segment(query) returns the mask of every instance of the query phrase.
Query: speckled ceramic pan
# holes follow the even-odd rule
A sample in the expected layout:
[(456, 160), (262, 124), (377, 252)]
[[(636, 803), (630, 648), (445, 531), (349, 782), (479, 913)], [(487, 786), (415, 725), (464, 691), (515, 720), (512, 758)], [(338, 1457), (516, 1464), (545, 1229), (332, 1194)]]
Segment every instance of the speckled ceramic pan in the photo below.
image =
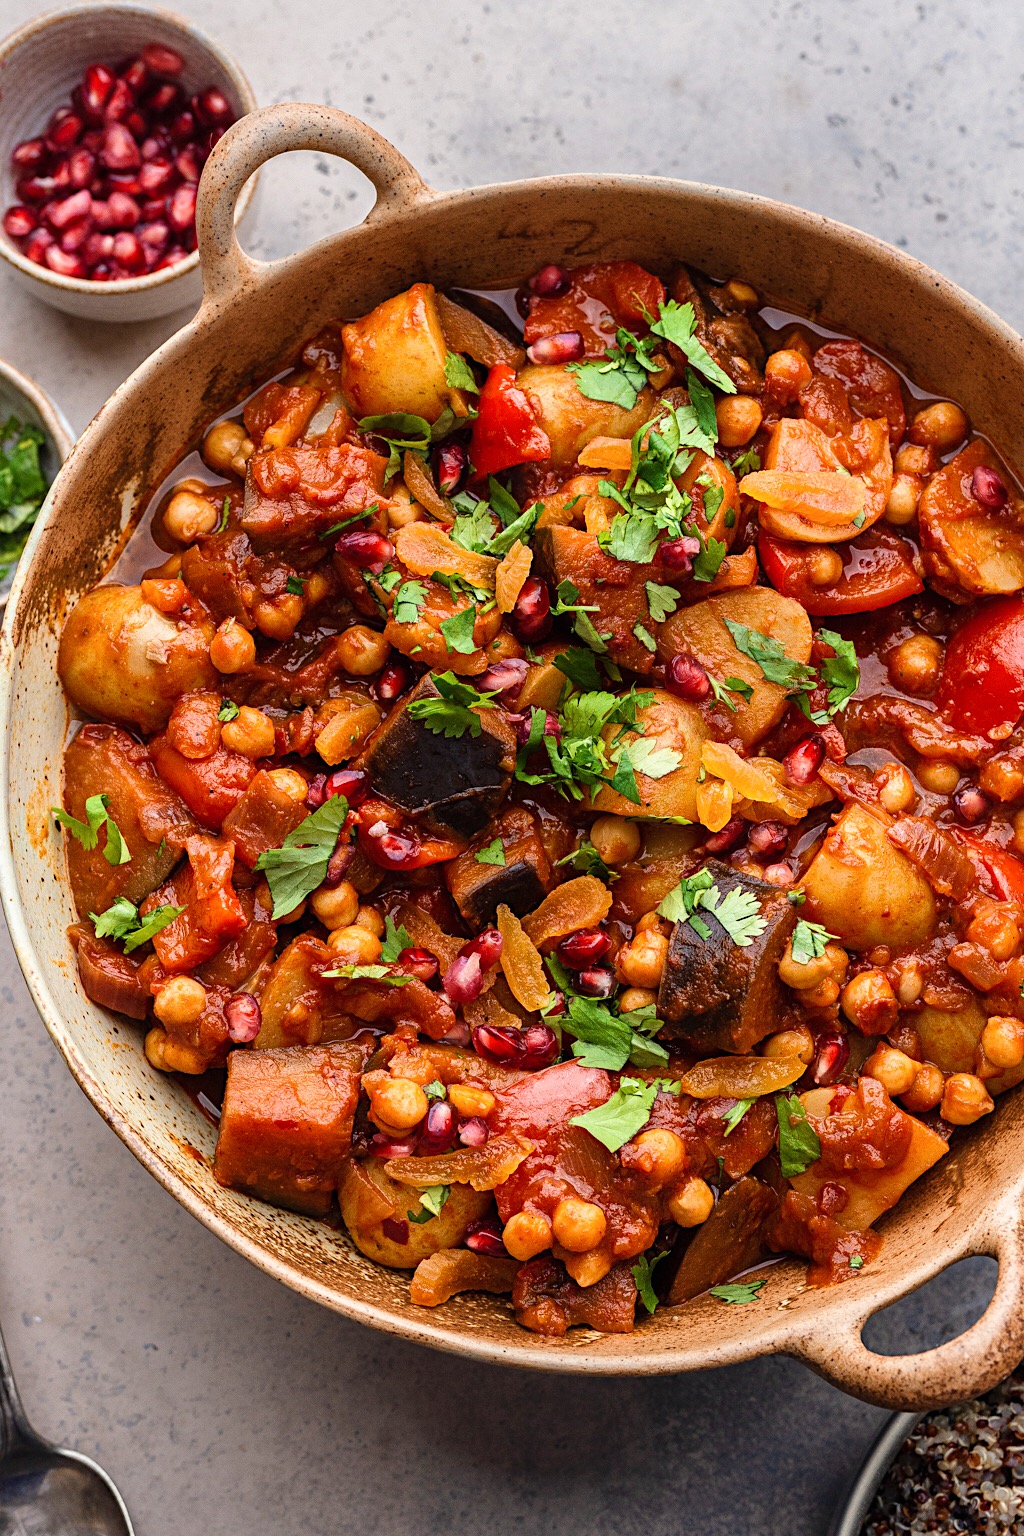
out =
[[(755, 1303), (732, 1307), (707, 1296), (659, 1314), (631, 1335), (604, 1336), (577, 1330), (557, 1342), (520, 1330), (505, 1300), (467, 1295), (431, 1312), (408, 1302), (408, 1277), (365, 1261), (336, 1231), (219, 1187), (210, 1172), (215, 1133), (175, 1082), (149, 1069), (138, 1029), (88, 1002), (81, 990), (65, 930), (73, 912), (58, 839), (46, 811), (58, 799), (67, 710), (55, 673), (58, 637), (69, 606), (107, 570), (148, 492), (219, 415), (330, 316), (359, 314), (419, 277), (466, 288), (508, 287), (543, 263), (629, 257), (664, 270), (680, 257), (714, 274), (743, 276), (780, 303), (872, 340), (902, 361), (918, 384), (953, 395), (1012, 462), (1024, 410), (1024, 343), (985, 307), (904, 253), (818, 216), (757, 197), (697, 184), (627, 176), (565, 176), (449, 193), (432, 191), (394, 148), (349, 116), (320, 106), (288, 105), (256, 112), (232, 128), (214, 151), (202, 180), (198, 224), (206, 292), (201, 312), (121, 387), (78, 442), (51, 493), (16, 582), (4, 624), (0, 721), (6, 738), (4, 795), (10, 824), (2, 855), (3, 899), (21, 963), (49, 1032), (87, 1095), (139, 1159), (182, 1204), (251, 1261), (310, 1298), (385, 1331), (479, 1359), (557, 1371), (616, 1374), (666, 1373), (722, 1365), (773, 1352), (791, 1353), (848, 1391), (880, 1404), (921, 1409), (975, 1396), (1004, 1376), (1024, 1354), (1024, 1096), (1011, 1092), (885, 1219), (882, 1257), (849, 1282), (830, 1290), (806, 1290), (802, 1264), (791, 1258), (775, 1266)], [(245, 256), (234, 240), (232, 209), (248, 175), (275, 154), (299, 148), (336, 153), (360, 167), (378, 190), (377, 204), (365, 223), (280, 262), (264, 265)], [(875, 1355), (860, 1340), (865, 1319), (965, 1255), (996, 1255), (999, 1283), (987, 1312), (965, 1335), (927, 1354), (891, 1358)]]

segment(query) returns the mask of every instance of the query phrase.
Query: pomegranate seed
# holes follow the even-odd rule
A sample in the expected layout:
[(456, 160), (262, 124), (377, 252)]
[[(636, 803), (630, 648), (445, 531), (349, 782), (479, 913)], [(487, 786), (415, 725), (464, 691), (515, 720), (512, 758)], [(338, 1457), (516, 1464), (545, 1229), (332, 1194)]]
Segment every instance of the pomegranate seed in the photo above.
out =
[(468, 453), (462, 445), (457, 443), (447, 443), (439, 446), (434, 452), (433, 463), (435, 478), (439, 489), (443, 495), (450, 497), (455, 495), (463, 482), (469, 466)]
[(59, 243), (63, 251), (70, 253), (80, 250), (85, 244), (91, 232), (91, 221), (86, 218), (73, 223), (64, 230), (60, 237)]
[(140, 146), (140, 153), (144, 163), (154, 159), (164, 157), (166, 145), (158, 135), (150, 135), (143, 140)]
[(191, 141), (196, 131), (196, 122), (193, 113), (187, 110), (178, 113), (172, 120), (169, 129), (170, 140), (176, 145), (181, 146)]
[(224, 135), (226, 128), (222, 127), (218, 127), (211, 130), (206, 140), (207, 148), (207, 152), (211, 152), (216, 145)]
[(155, 158), (142, 164), (138, 177), (140, 189), (143, 193), (151, 195), (168, 188), (174, 177), (174, 168), (169, 161), (163, 158)]
[(324, 790), (324, 800), (337, 795), (344, 795), (350, 807), (356, 807), (364, 801), (369, 791), (370, 784), (369, 777), (364, 770), (352, 768), (337, 769), (327, 777)]
[(465, 1243), (472, 1251), (490, 1256), (507, 1258), (508, 1255), (503, 1243), (500, 1226), (494, 1217), (484, 1217), (470, 1224), (466, 1230)]
[(459, 1005), (474, 1001), (479, 997), (483, 982), (483, 970), (479, 954), (460, 954), (444, 972), (443, 985), (446, 996), (453, 1005)]
[(557, 947), (558, 958), (570, 969), (582, 971), (587, 969), (604, 957), (610, 947), (611, 941), (609, 934), (597, 928), (590, 928), (581, 930), (563, 939)]
[(529, 279), (528, 286), (531, 292), (538, 297), (546, 298), (560, 296), (566, 292), (570, 284), (570, 277), (565, 269), (555, 264), (548, 264), (543, 267)]
[(784, 861), (767, 865), (763, 870), (762, 878), (769, 883), (783, 889), (793, 885), (795, 878), (794, 873), (790, 865)]
[(38, 205), (48, 201), (58, 189), (54, 178), (32, 176), (23, 178), (16, 183), (16, 192), (20, 202)]
[(181, 99), (181, 92), (178, 87), (168, 82), (160, 82), (153, 89), (146, 98), (144, 105), (148, 113), (152, 115), (165, 115), (177, 107)]
[(803, 786), (812, 782), (817, 775), (825, 757), (825, 742), (821, 734), (812, 734), (803, 739), (783, 757), (783, 765), (787, 781), (794, 786)]
[(101, 233), (94, 231), (88, 237), (82, 249), (83, 259), (90, 268), (109, 260), (113, 251), (113, 235)]
[(417, 946), (411, 946), (402, 950), (397, 957), (397, 964), (402, 971), (415, 976), (426, 984), (435, 978), (439, 970), (439, 959), (428, 950)]
[(526, 1070), (535, 1071), (551, 1065), (559, 1054), (559, 1042), (554, 1030), (548, 1024), (535, 1024), (526, 1028), (522, 1033), (523, 1053), (520, 1064)]
[(95, 171), (96, 157), (91, 151), (79, 146), (68, 158), (68, 168), (71, 184), (78, 189), (89, 189), (91, 185)]
[(700, 552), (700, 541), (694, 536), (684, 535), (674, 539), (663, 541), (658, 548), (657, 557), (666, 569), (678, 572), (689, 573), (692, 569), (693, 558)]
[(106, 187), (109, 192), (117, 191), (133, 197), (137, 196), (140, 190), (137, 175), (133, 172), (108, 172), (106, 178)]
[(371, 1155), (382, 1158), (402, 1157), (414, 1155), (415, 1145), (411, 1138), (390, 1138), (378, 1132), (370, 1138), (369, 1149)]
[(441, 1037), (440, 1043), (452, 1045), (462, 1049), (468, 1049), (470, 1042), (470, 1034), (469, 1027), (462, 1021), (457, 1021), (447, 1033)]
[[(341, 535), (335, 546), (336, 551), (359, 568), (379, 574), (393, 557), (395, 552), (394, 545), (380, 533), (366, 530), (353, 530)], [(184, 191), (192, 189), (178, 189)]]
[(54, 188), (57, 193), (70, 189), (71, 183), (70, 167), (66, 158), (61, 158), (54, 167), (52, 178)]
[(850, 1047), (846, 1037), (837, 1033), (820, 1037), (815, 1058), (812, 1067), (812, 1075), (816, 1086), (831, 1086), (845, 1069), (850, 1053)]
[(138, 235), (148, 254), (153, 255), (160, 254), (166, 246), (170, 237), (169, 227), (163, 221), (155, 221), (138, 226)]
[(990, 800), (980, 789), (973, 785), (965, 785), (956, 790), (952, 797), (953, 808), (959, 820), (967, 825), (974, 825), (986, 818), (991, 812), (992, 804)]
[(47, 159), (47, 149), (42, 137), (18, 143), (11, 154), (11, 160), (14, 167), (19, 170), (30, 171), (37, 171), (43, 166)]
[(219, 125), (225, 126), (234, 121), (235, 113), (226, 96), (217, 87), (208, 87), (193, 98), (192, 107), (198, 118), (208, 127), (212, 128)]
[(196, 186), (186, 185), (178, 188), (168, 199), (167, 210), (168, 221), (175, 230), (186, 231), (194, 225), (196, 200)]
[(45, 264), (56, 274), (64, 277), (80, 279), (88, 277), (88, 272), (83, 261), (77, 254), (67, 253), (61, 250), (60, 246), (54, 243), (47, 247), (45, 253)]
[(86, 131), (82, 136), (81, 145), (93, 153), (97, 153), (102, 146), (104, 135), (104, 130), (97, 127)]
[(454, 1142), (457, 1124), (457, 1117), (453, 1106), (445, 1100), (435, 1100), (430, 1106), (418, 1138), (417, 1151), (428, 1155), (446, 1152)]
[(123, 123), (124, 119), (135, 109), (135, 95), (128, 81), (119, 78), (114, 84), (104, 107), (104, 119), (107, 124)]
[(667, 668), (665, 682), (667, 690), (674, 695), (690, 702), (699, 703), (708, 699), (711, 693), (711, 683), (707, 672), (700, 662), (689, 653), (683, 652), (673, 657)]
[(473, 1046), (477, 1054), (485, 1059), (498, 1064), (518, 1064), (523, 1053), (523, 1044), (522, 1031), (513, 1027), (501, 1026), (481, 1025), (472, 1030)]
[(401, 661), (389, 661), (379, 674), (376, 685), (377, 696), (380, 701), (388, 703), (394, 702), (410, 685), (412, 679), (411, 672), (407, 664)]
[(533, 364), (550, 366), (566, 364), (577, 361), (583, 357), (585, 349), (582, 335), (577, 331), (565, 331), (541, 338), (530, 346), (527, 351), (528, 358)]
[(529, 576), (524, 584), (516, 601), (511, 617), (512, 625), (519, 639), (527, 643), (539, 642), (545, 638), (551, 629), (550, 596), (546, 583), (538, 576)]
[[(136, 200), (124, 192), (112, 190), (106, 204), (106, 217), (109, 222), (100, 226), (118, 229), (129, 229), (135, 226), (140, 219), (141, 211)], [(97, 224), (101, 223), (99, 218), (94, 214)]]
[(166, 199), (161, 197), (144, 199), (140, 204), (140, 219), (148, 223), (166, 221)]
[(134, 171), (141, 163), (141, 157), (138, 146), (125, 124), (113, 122), (107, 126), (100, 157), (104, 164), (113, 171)]
[(753, 852), (766, 857), (776, 858), (786, 850), (788, 843), (788, 831), (783, 823), (771, 821), (752, 824), (748, 836), (748, 845)]
[(18, 240), (26, 238), (36, 227), (38, 222), (36, 214), (30, 209), (20, 205), (14, 205), (6, 211), (3, 221), (4, 231), (13, 239)]
[(148, 70), (158, 77), (175, 79), (183, 72), (184, 60), (177, 51), (164, 44), (158, 43), (150, 43), (141, 50), (141, 58)]
[[(458, 1138), (463, 1146), (482, 1146), (486, 1144), (489, 1138), (489, 1129), (485, 1121), (479, 1117), (471, 1117), (462, 1121), (459, 1127)], [(486, 1251), (479, 1247), (476, 1251)]]
[(140, 57), (136, 57), (129, 60), (119, 71), (119, 78), (126, 84), (133, 94), (137, 95), (148, 84), (150, 76), (145, 61)]
[[(407, 1219), (389, 1216), (382, 1219), (381, 1226), (382, 1234), (397, 1245), (407, 1245), (409, 1238), (409, 1224)], [(396, 1154), (390, 1153), (383, 1153), (377, 1155), (391, 1156)]]
[(369, 843), (366, 850), (375, 863), (384, 868), (395, 870), (407, 870), (419, 867), (421, 851), (420, 842), (410, 837), (385, 831), (377, 836), (371, 833)]
[(246, 993), (236, 993), (227, 1002), (224, 1009), (224, 1014), (228, 1027), (230, 1039), (236, 1043), (243, 1044), (249, 1043), (255, 1039), (259, 1033), (262, 1022), (261, 1008), (256, 998)]
[(195, 145), (189, 144), (179, 151), (174, 160), (174, 168), (178, 175), (187, 183), (198, 183), (201, 172), (197, 151)]
[(136, 108), (128, 114), (123, 120), (124, 125), (137, 141), (145, 136), (148, 127), (147, 120)]
[(84, 126), (81, 117), (67, 109), (60, 118), (55, 113), (46, 135), (47, 146), (55, 153), (62, 153), (70, 149), (77, 143)]
[(725, 853), (735, 848), (745, 838), (747, 825), (741, 818), (732, 818), (719, 832), (708, 835), (705, 839), (703, 845), (704, 851), (714, 854)]
[(317, 810), (324, 802), (324, 790), (327, 780), (327, 775), (322, 773), (314, 776), (308, 785), (305, 803), (309, 810)]
[(45, 264), (45, 253), (53, 243), (53, 236), (46, 229), (38, 228), (28, 237), (24, 250), (25, 255), (34, 262), (41, 265)]
[(144, 269), (146, 262), (145, 251), (138, 237), (133, 232), (121, 231), (115, 235), (113, 243), (113, 256), (115, 261), (129, 272), (136, 273)]
[(552, 1000), (546, 1010), (545, 1015), (547, 1018), (559, 1016), (565, 1013), (566, 1009), (566, 1003), (564, 993), (557, 991), (552, 991), (551, 996)]
[(971, 485), (972, 493), (977, 501), (986, 508), (997, 510), (1006, 505), (1008, 498), (1008, 490), (1002, 478), (996, 470), (988, 466), (978, 464), (973, 472)]
[(189, 252), (179, 245), (175, 245), (170, 248), (156, 265), (154, 270), (158, 271), (173, 266), (182, 261), (188, 256)]
[(114, 73), (106, 64), (96, 63), (87, 68), (84, 75), (81, 90), (81, 98), (84, 109), (88, 115), (96, 119), (102, 118), (105, 106), (115, 83)]
[(616, 986), (615, 976), (612, 971), (602, 967), (593, 967), (579, 972), (577, 976), (577, 990), (584, 995), (599, 999), (605, 999), (611, 996)]
[(498, 929), (490, 928), (483, 931), (463, 946), (460, 954), (464, 956), (477, 956), (484, 971), (491, 970), (498, 963), (503, 947), (502, 935)]
[(517, 695), (525, 679), (529, 665), (524, 659), (510, 657), (492, 665), (482, 674), (474, 679), (475, 686), (482, 692), (495, 693), (503, 696), (503, 702), (513, 703), (513, 696)]
[(83, 189), (60, 202), (50, 204), (44, 211), (44, 217), (52, 229), (63, 229), (83, 218), (91, 218), (92, 210), (92, 200), (88, 191)]

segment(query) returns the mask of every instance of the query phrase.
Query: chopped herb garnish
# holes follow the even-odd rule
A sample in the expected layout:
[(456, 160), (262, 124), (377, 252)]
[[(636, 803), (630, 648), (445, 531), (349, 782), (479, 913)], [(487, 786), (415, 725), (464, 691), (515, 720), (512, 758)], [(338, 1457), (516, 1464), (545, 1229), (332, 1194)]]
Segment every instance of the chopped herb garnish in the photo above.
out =
[(227, 528), (230, 512), (230, 500), (228, 496), (225, 496), (223, 503), (219, 522), (216, 531), (219, 534), (224, 532)]
[(713, 384), (725, 393), (731, 394), (737, 392), (734, 383), (715, 361), (695, 335), (697, 322), (693, 306), (690, 302), (681, 304), (672, 299), (659, 303), (659, 318), (651, 324), (651, 332), (672, 343), (682, 351), (691, 365)]
[(822, 660), (820, 670), (822, 681), (829, 686), (828, 701), (828, 715), (832, 716), (843, 709), (856, 692), (860, 682), (860, 670), (854, 644), (833, 631), (822, 629), (817, 632), (818, 640), (831, 647), (835, 654)]
[(710, 937), (711, 930), (699, 913), (700, 908), (713, 915), (738, 947), (747, 947), (766, 930), (767, 922), (762, 915), (757, 897), (751, 892), (733, 886), (723, 898), (707, 868), (682, 879), (657, 907), (658, 914), (673, 922), (689, 922), (698, 936), (705, 940)]
[(266, 873), (273, 898), (272, 918), (276, 920), (294, 910), (300, 902), (322, 883), (348, 814), (348, 802), (343, 795), (334, 795), (307, 817), (285, 837), (283, 844), (259, 854), (255, 868)]
[(637, 1287), (638, 1297), (645, 1307), (649, 1315), (653, 1315), (660, 1301), (653, 1288), (652, 1279), (655, 1268), (668, 1254), (668, 1250), (664, 1250), (651, 1259), (644, 1253), (633, 1266), (631, 1272)]
[(186, 908), (167, 905), (157, 906), (144, 917), (140, 917), (138, 908), (124, 897), (120, 897), (102, 914), (89, 913), (98, 936), (123, 940), (125, 952), (129, 953), (151, 939), (170, 924), (184, 912)]
[(725, 1133), (727, 1137), (737, 1126), (755, 1101), (754, 1099), (739, 1099), (722, 1119), (725, 1126)]
[(766, 680), (781, 685), (793, 691), (804, 691), (815, 686), (817, 679), (813, 668), (792, 659), (775, 639), (745, 625), (726, 618), (725, 623), (737, 648), (759, 666)]
[(574, 851), (556, 862), (559, 866), (569, 864), (577, 873), (593, 875), (608, 885), (619, 878), (618, 873), (607, 865), (589, 839), (584, 839)]
[(646, 628), (641, 623), (637, 622), (634, 626), (632, 632), (635, 638), (652, 654), (656, 652), (657, 644), (654, 638)]
[(792, 936), (791, 943), (792, 959), (798, 964), (807, 964), (813, 959), (821, 957), (824, 953), (827, 943), (837, 937), (820, 924), (801, 919), (797, 923)]
[(475, 738), (481, 734), (482, 726), (476, 710), (494, 708), (494, 693), (482, 693), (450, 672), (431, 675), (440, 698), (427, 697), (414, 700), (408, 707), (410, 717), (421, 721), (433, 733), (450, 739), (463, 736), (467, 731)]
[(482, 864), (506, 867), (506, 861), (505, 852), (501, 837), (497, 836), (487, 847), (481, 849), (474, 854), (475, 861)]
[(375, 503), (362, 512), (356, 513), (339, 522), (332, 525), (317, 536), (321, 539), (325, 539), (344, 530), (351, 525), (365, 520), (373, 515), (378, 509), (379, 504)]
[(40, 465), (39, 454), (46, 441), (44, 433), (33, 425), (23, 423), (12, 415), (0, 429), (0, 577), (5, 576), (17, 561), (26, 543), (47, 492), (47, 484)]
[(452, 387), (479, 394), (479, 387), (469, 365), (466, 360), (461, 354), (448, 352), (445, 359), (444, 368), (445, 381)]
[(850, 1256), (849, 1263), (849, 1267), (854, 1270), (858, 1270), (863, 1267), (864, 1261), (863, 1256), (858, 1254)]
[(616, 1152), (637, 1134), (649, 1120), (661, 1079), (648, 1084), (639, 1079), (622, 1077), (614, 1094), (604, 1103), (581, 1115), (571, 1117), (569, 1123), (583, 1128), (612, 1152)]
[(446, 1098), (446, 1087), (440, 1080), (434, 1079), (424, 1087), (423, 1091), (426, 1097), (430, 1100), (442, 1100)]
[(407, 1218), (415, 1224), (423, 1224), (438, 1216), (449, 1197), (450, 1191), (450, 1186), (442, 1184), (428, 1187), (419, 1192), (419, 1199), (422, 1210), (418, 1213), (407, 1211)]
[(237, 718), (240, 712), (238, 704), (229, 699), (224, 699), (218, 712), (218, 720), (223, 723), (229, 722)]
[(294, 595), (303, 596), (304, 592), (304, 586), (302, 580), (296, 575), (289, 575), (286, 581), (286, 590), (289, 594)]
[(785, 1178), (792, 1178), (802, 1173), (821, 1156), (821, 1147), (819, 1138), (809, 1121), (804, 1107), (797, 1094), (775, 1094), (775, 1102), (779, 1131), (779, 1148), (781, 1168)]
[(732, 461), (732, 469), (738, 479), (748, 474), (759, 472), (761, 465), (760, 456), (754, 448), (747, 446)]
[(440, 624), (440, 629), (450, 653), (467, 655), (473, 653), (477, 648), (474, 638), (474, 633), (477, 616), (476, 608), (471, 605), (458, 611)]
[(401, 624), (417, 623), (426, 600), (426, 588), (423, 582), (414, 580), (407, 580), (397, 589), (391, 615), (394, 622)]
[(87, 798), (84, 806), (86, 821), (82, 822), (59, 807), (52, 808), (53, 818), (70, 832), (87, 852), (96, 848), (100, 831), (105, 825), (106, 837), (103, 852), (106, 862), (115, 867), (131, 861), (131, 855), (115, 822), (108, 812), (109, 798), (105, 792)]
[(584, 1066), (620, 1071), (628, 1062), (641, 1067), (658, 1066), (668, 1062), (668, 1051), (653, 1038), (664, 1025), (652, 1004), (625, 1014), (617, 1013), (612, 1005), (576, 994), (568, 974), (553, 957), (548, 957), (549, 970), (566, 997), (567, 1011), (562, 1020), (565, 1029), (576, 1037), (571, 1052)]
[(650, 373), (657, 372), (658, 368), (652, 357), (653, 343), (648, 339), (641, 339), (623, 327), (616, 331), (616, 343), (607, 349), (603, 359), (569, 364), (567, 369), (575, 375), (578, 389), (587, 398), (617, 405), (628, 411), (633, 409)]
[(798, 907), (803, 905), (806, 900), (806, 894), (802, 887), (792, 887), (787, 892), (787, 900), (793, 905)]
[(423, 418), (415, 414), (398, 412), (364, 417), (358, 423), (358, 429), (381, 439), (387, 444), (390, 452), (384, 480), (390, 480), (400, 469), (404, 450), (425, 454), (432, 443), (438, 441), (452, 431), (454, 426), (463, 424), (447, 408), (432, 426)]
[(381, 959), (389, 964), (397, 961), (401, 952), (405, 949), (413, 947), (413, 940), (404, 925), (396, 926), (391, 916), (385, 916), (385, 934), (382, 942)]
[(766, 1283), (765, 1279), (748, 1282), (737, 1282), (718, 1285), (710, 1288), (709, 1294), (728, 1303), (735, 1304), (745, 1304), (754, 1300), (760, 1290)]
[(379, 981), (389, 986), (399, 987), (408, 984), (412, 977), (392, 974), (385, 964), (372, 963), (370, 964), (347, 964), (334, 969), (321, 972), (324, 977), (358, 980), (362, 979)]
[(680, 596), (677, 588), (648, 581), (644, 585), (652, 621), (660, 623), (675, 611), (679, 604)]

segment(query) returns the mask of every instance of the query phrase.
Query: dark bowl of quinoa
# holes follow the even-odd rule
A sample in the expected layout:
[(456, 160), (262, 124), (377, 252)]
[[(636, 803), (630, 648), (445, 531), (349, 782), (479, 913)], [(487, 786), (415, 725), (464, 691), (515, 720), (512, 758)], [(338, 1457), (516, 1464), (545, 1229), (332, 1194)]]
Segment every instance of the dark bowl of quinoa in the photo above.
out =
[(896, 1414), (887, 1422), (860, 1469), (844, 1506), (838, 1511), (829, 1536), (971, 1536), (1024, 1536), (1024, 1370), (1016, 1372), (982, 1398), (925, 1414)]

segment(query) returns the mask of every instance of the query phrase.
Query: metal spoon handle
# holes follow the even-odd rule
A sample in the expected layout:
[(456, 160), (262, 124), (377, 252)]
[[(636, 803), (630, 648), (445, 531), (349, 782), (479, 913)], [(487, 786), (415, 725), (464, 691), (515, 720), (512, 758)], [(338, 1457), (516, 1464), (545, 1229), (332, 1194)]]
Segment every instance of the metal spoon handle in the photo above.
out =
[(33, 1435), (20, 1400), (1, 1330), (0, 1331), (0, 1460), (20, 1444), (32, 1443)]

